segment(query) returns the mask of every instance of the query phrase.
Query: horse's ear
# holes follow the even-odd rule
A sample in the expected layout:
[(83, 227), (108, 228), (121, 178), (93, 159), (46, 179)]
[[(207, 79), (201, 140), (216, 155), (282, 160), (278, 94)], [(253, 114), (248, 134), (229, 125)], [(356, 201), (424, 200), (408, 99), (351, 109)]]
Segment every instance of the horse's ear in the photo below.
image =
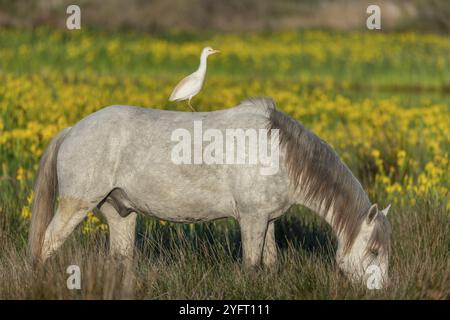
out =
[(385, 215), (383, 216), (387, 216), (388, 213), (391, 206), (391, 204), (389, 204), (386, 208), (382, 210), (382, 213)]
[(367, 224), (369, 224), (373, 222), (376, 217), (378, 213), (378, 208), (377, 204), (374, 204), (369, 208), (367, 218), (366, 217)]

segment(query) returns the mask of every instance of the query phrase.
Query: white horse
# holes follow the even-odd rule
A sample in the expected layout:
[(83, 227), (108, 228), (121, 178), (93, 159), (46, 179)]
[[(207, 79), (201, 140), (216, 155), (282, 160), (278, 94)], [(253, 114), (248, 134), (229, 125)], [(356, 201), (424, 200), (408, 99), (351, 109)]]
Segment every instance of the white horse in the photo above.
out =
[[(329, 145), (287, 115), (277, 110), (271, 98), (249, 99), (234, 108), (219, 111), (191, 113), (167, 111), (127, 106), (110, 106), (87, 116), (72, 127), (62, 130), (50, 143), (41, 160), (35, 187), (29, 243), (32, 257), (42, 262), (54, 253), (90, 210), (98, 210), (106, 217), (109, 227), (111, 252), (132, 258), (135, 238), (136, 212), (174, 222), (189, 223), (232, 217), (239, 222), (242, 239), (244, 264), (249, 267), (260, 265), (272, 266), (278, 261), (273, 222), (295, 204), (306, 206), (320, 215), (330, 224), (338, 239), (337, 262), (340, 269), (353, 280), (361, 282), (369, 266), (376, 266), (385, 282), (387, 277), (390, 236), (390, 227), (386, 217), (387, 209), (380, 211), (376, 204), (371, 204), (361, 185)], [(175, 145), (173, 133), (180, 129), (195, 136), (195, 122), (201, 122), (203, 128), (228, 137), (226, 129), (242, 129), (267, 130), (279, 139), (279, 169), (273, 174), (262, 174), (262, 163), (178, 163), (173, 158)], [(251, 148), (243, 150), (247, 160), (251, 155)], [(59, 198), (56, 214), (53, 211), (57, 194)], [(264, 142), (269, 149), (273, 146), (273, 140)]]

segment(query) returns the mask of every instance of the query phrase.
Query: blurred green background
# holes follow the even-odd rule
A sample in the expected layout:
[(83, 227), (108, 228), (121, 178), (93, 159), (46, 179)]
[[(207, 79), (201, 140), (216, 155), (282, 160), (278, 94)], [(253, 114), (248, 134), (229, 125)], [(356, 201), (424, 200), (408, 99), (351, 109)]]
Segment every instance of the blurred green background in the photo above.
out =
[(82, 22), (84, 27), (92, 27), (107, 31), (128, 29), (157, 32), (168, 31), (247, 31), (280, 30), (304, 28), (324, 28), (340, 30), (365, 30), (366, 9), (370, 3), (380, 5), (382, 13), (382, 27), (384, 31), (407, 30), (448, 33), (450, 29), (450, 2), (446, 0), (382, 0), (378, 1), (360, 0), (279, 0), (275, 1), (265, 0), (229, 0), (225, 1), (213, 0), (126, 0), (77, 0), (0, 0), (0, 26), (31, 27), (42, 25), (65, 27), (65, 9), (70, 4), (76, 4), (82, 7)]

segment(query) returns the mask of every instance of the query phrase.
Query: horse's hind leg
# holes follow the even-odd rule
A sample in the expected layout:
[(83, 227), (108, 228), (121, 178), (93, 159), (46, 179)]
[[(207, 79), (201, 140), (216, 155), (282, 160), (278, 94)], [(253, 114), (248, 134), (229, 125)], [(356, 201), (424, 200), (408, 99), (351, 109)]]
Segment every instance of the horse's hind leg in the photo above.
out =
[(52, 255), (64, 242), (74, 229), (87, 215), (87, 213), (90, 208), (88, 203), (80, 200), (69, 198), (62, 198), (59, 203), (55, 214), (46, 230), (41, 254), (41, 260), (44, 261)]
[(110, 247), (110, 255), (119, 259), (124, 268), (124, 277), (123, 281), (124, 297), (132, 297), (134, 289), (133, 272), (132, 273), (135, 237), (136, 217), (136, 213), (132, 212), (125, 217), (120, 216), (119, 212), (108, 202), (104, 202), (100, 209), (101, 213), (105, 216), (109, 227)]
[(277, 261), (277, 248), (275, 238), (274, 221), (270, 221), (272, 222), (269, 222), (268, 227), (266, 234), (264, 243), (263, 256), (263, 262), (264, 266), (271, 268), (275, 268)]
[(132, 212), (125, 217), (120, 216), (119, 212), (108, 202), (104, 202), (100, 209), (101, 213), (106, 217), (109, 228), (110, 244), (110, 254), (122, 258), (129, 260), (133, 259), (135, 237), (136, 213)]

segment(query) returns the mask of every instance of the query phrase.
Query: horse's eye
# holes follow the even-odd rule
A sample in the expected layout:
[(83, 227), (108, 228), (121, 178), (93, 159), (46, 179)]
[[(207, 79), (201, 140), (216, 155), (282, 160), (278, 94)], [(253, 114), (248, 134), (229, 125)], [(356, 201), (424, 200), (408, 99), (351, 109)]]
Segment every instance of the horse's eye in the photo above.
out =
[(371, 249), (370, 252), (372, 255), (377, 256), (379, 255), (379, 251), (375, 249)]

